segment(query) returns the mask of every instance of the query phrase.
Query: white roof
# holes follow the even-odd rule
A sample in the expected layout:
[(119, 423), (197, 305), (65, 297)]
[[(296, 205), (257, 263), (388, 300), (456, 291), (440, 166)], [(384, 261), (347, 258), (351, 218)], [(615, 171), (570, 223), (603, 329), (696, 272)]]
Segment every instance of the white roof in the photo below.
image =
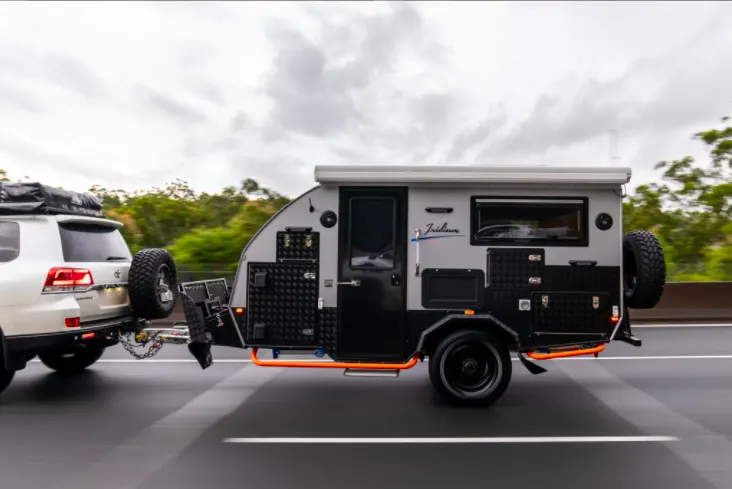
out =
[(628, 183), (631, 177), (631, 169), (626, 167), (593, 167), (507, 166), (419, 166), (339, 165), (315, 166), (315, 181), (324, 184), (406, 184), (410, 183), (455, 184), (481, 184), (490, 183), (513, 184), (609, 184), (620, 185)]

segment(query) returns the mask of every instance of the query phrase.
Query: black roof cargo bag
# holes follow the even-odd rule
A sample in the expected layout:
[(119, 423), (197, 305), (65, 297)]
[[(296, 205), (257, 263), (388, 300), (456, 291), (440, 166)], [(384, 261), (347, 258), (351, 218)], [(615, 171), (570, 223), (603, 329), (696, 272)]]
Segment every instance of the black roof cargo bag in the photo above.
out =
[(93, 195), (55, 188), (37, 183), (6, 183), (0, 182), (0, 214), (6, 215), (23, 214), (65, 214), (82, 215), (94, 217), (103, 217), (102, 204), (99, 198)]

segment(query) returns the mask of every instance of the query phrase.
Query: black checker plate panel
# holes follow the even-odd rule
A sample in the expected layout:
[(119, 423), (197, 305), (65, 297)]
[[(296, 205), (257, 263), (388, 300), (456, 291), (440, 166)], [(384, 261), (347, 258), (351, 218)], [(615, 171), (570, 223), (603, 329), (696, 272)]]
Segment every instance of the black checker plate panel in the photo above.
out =
[(318, 335), (318, 342), (326, 353), (333, 358), (337, 351), (337, 308), (333, 307), (328, 307), (318, 311), (319, 322)]
[[(277, 234), (277, 243), (276, 256), (278, 262), (304, 262), (317, 263), (319, 259), (319, 232), (295, 232), (279, 231)], [(286, 247), (287, 241), (286, 237), (289, 237), (289, 245)]]
[[(527, 248), (517, 248), (513, 249), (501, 248), (487, 249), (487, 286), (491, 288), (512, 289), (535, 289), (541, 287), (541, 283), (531, 284), (530, 278), (535, 277), (542, 278), (545, 257), (543, 249)], [(531, 260), (530, 256), (539, 256), (540, 260)]]
[(521, 290), (498, 290), (487, 288), (484, 311), (490, 314), (505, 324), (509, 326), (522, 336), (529, 335), (531, 331), (532, 318), (531, 311), (521, 311), (519, 308), (519, 300), (530, 298), (531, 291)]
[[(546, 332), (557, 333), (571, 333), (575, 334), (588, 333), (608, 333), (612, 331), (613, 325), (610, 320), (612, 309), (611, 301), (609, 295), (604, 293), (555, 293), (533, 292), (531, 296), (532, 302), (531, 307), (534, 319), (534, 333)], [(599, 306), (596, 310), (593, 306), (593, 297), (599, 297)], [(543, 304), (543, 297), (548, 297), (546, 308)]]
[[(314, 264), (282, 263), (250, 263), (248, 271), (249, 284), (248, 288), (246, 341), (250, 346), (279, 347), (315, 346), (317, 339), (318, 266)], [(255, 274), (263, 272), (267, 274), (267, 283), (265, 288), (255, 288)], [(261, 339), (254, 339), (254, 327), (255, 323), (264, 323), (265, 337)], [(305, 278), (306, 273), (313, 274), (313, 278)]]

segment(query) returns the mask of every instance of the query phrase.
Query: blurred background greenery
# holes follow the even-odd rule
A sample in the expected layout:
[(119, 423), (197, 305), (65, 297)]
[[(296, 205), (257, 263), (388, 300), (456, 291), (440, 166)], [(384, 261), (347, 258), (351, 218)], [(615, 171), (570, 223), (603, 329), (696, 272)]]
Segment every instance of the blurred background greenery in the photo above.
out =
[[(89, 191), (101, 197), (107, 217), (124, 223), (123, 234), (133, 252), (145, 247), (163, 247), (169, 249), (179, 264), (182, 281), (225, 276), (232, 279), (243, 248), (260, 227), (278, 210), (288, 203), (290, 199), (247, 178), (239, 186), (226, 188), (216, 194), (198, 193), (185, 182), (178, 180), (165, 187), (133, 192), (103, 188), (95, 184)], [(624, 203), (624, 231), (650, 230), (658, 236), (665, 247), (669, 281), (732, 281), (732, 127), (728, 118), (723, 118), (719, 127), (703, 131), (693, 135), (709, 152), (708, 161), (699, 162), (690, 157), (657, 163), (659, 178), (657, 182), (630, 189)], [(10, 176), (0, 168), (0, 181), (10, 181)]]

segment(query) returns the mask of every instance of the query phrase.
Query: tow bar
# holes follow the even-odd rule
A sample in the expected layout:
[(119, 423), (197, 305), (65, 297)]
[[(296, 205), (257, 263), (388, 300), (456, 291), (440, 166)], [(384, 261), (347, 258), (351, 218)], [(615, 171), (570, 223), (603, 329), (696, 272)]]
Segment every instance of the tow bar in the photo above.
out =
[(118, 337), (123, 347), (130, 355), (139, 360), (150, 358), (156, 355), (162, 348), (163, 344), (168, 343), (180, 345), (189, 344), (191, 340), (188, 326), (184, 324), (175, 324), (171, 327), (146, 327), (137, 333), (131, 332), (119, 332)]

